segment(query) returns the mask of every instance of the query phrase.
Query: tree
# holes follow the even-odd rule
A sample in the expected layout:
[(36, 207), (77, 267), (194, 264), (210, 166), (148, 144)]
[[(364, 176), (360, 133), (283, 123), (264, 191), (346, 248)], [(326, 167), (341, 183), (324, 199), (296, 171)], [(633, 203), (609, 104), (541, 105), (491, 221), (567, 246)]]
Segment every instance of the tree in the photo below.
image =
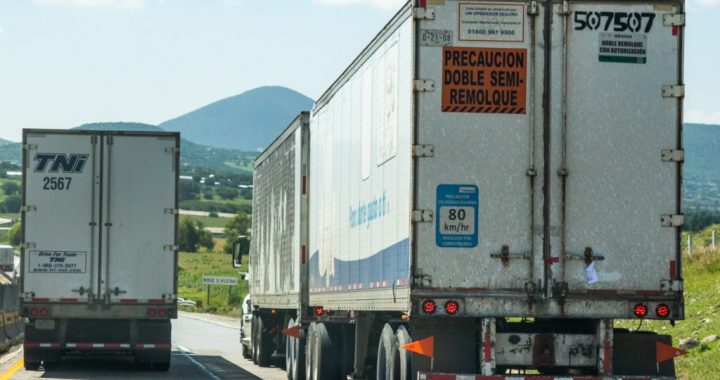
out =
[(251, 219), (246, 213), (240, 212), (226, 224), (224, 232), (228, 237), (222, 250), (226, 253), (232, 253), (232, 246), (234, 239), (238, 236), (243, 235), (248, 236), (250, 231), (251, 223)]
[(10, 228), (9, 233), (9, 240), (10, 244), (14, 246), (18, 246), (22, 244), (22, 228), (21, 223), (16, 223)]
[(17, 195), (12, 195), (7, 197), (0, 206), (4, 213), (19, 213), (21, 208), (22, 202), (22, 196), (15, 194)]
[(180, 201), (189, 200), (199, 199), (199, 186), (195, 181), (191, 180), (180, 180), (179, 186), (180, 194)]
[(225, 200), (231, 200), (235, 198), (239, 195), (239, 191), (233, 188), (225, 187), (221, 187), (216, 189), (216, 194), (221, 198)]
[(178, 235), (179, 247), (181, 251), (190, 252), (197, 252), (199, 247), (204, 247), (211, 251), (213, 247), (212, 237), (209, 232), (204, 229), (204, 225), (199, 221), (186, 218), (182, 218), (180, 222)]
[(8, 181), (3, 184), (3, 191), (5, 195), (14, 195), (12, 194), (20, 193), (21, 189), (21, 188), (16, 182)]

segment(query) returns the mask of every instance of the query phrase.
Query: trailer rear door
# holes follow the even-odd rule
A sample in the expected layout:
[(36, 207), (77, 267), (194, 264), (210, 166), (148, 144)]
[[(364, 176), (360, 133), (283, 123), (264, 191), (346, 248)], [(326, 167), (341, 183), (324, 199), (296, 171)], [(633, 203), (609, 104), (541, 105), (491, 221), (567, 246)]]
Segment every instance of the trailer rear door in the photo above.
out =
[[(434, 82), (435, 90), (418, 92), (417, 144), (434, 146), (433, 157), (417, 157), (417, 207), (424, 215), (416, 225), (416, 274), (421, 277), (423, 286), (435, 289), (465, 289), (489, 293), (517, 293), (521, 296), (534, 287), (533, 262), (533, 175), (535, 171), (532, 140), (534, 111), (532, 90), (533, 76), (533, 35), (526, 13), (526, 3), (462, 2), (449, 1), (432, 7), (436, 16), (418, 21), (418, 79)], [(481, 15), (485, 12), (500, 12), (512, 28), (483, 28)], [(507, 34), (487, 36), (502, 29)]]
[[(553, 188), (558, 189), (554, 205), (564, 230), (565, 253), (562, 268), (557, 265), (552, 272), (554, 283), (567, 283), (569, 292), (626, 292), (668, 291), (668, 281), (678, 279), (677, 270), (679, 225), (673, 222), (673, 215), (680, 213), (680, 178), (681, 152), (679, 107), (681, 103), (677, 86), (681, 83), (680, 72), (682, 41), (678, 19), (679, 7), (670, 5), (625, 3), (571, 2), (567, 16), (554, 11), (557, 46), (567, 45), (565, 57), (558, 48), (552, 74), (557, 80), (553, 89), (556, 94), (567, 94), (554, 112), (554, 162), (560, 163), (558, 169), (566, 169), (566, 177), (553, 176)], [(587, 253), (594, 262), (591, 269), (584, 257)]]
[(146, 302), (154, 300), (170, 301), (175, 293), (175, 274), (174, 267), (176, 262), (175, 229), (177, 217), (176, 200), (178, 153), (178, 136), (115, 135), (105, 136), (103, 156), (103, 182), (102, 187), (103, 211), (102, 215), (103, 233), (101, 264), (103, 277), (101, 287), (105, 299), (114, 302)]
[(24, 209), (22, 215), (24, 227), (24, 245), (22, 263), (23, 293), (32, 293), (31, 297), (38, 299), (74, 301), (86, 302), (91, 295), (96, 294), (97, 273), (94, 269), (98, 259), (97, 241), (98, 237), (98, 204), (96, 179), (99, 174), (97, 140), (90, 134), (62, 134), (37, 132), (26, 134), (24, 140)]

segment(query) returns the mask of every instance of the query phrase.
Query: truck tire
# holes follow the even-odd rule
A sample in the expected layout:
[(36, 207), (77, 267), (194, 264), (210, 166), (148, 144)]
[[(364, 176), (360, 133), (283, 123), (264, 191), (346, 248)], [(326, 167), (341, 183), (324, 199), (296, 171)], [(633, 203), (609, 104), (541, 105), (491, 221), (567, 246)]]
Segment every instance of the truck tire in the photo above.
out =
[(251, 345), (250, 343), (251, 350), (251, 354), (253, 363), (257, 365), (257, 352), (258, 354), (257, 345), (257, 324), (258, 316), (254, 315), (251, 322)]
[(389, 366), (391, 373), (389, 379), (405, 380), (412, 380), (411, 355), (409, 351), (401, 348), (401, 346), (411, 343), (411, 338), (405, 326), (399, 326), (395, 334), (394, 350), (393, 350), (391, 362)]
[(264, 367), (270, 366), (271, 361), (271, 341), (265, 332), (265, 322), (262, 316), (257, 316), (256, 336), (254, 337), (256, 340), (255, 350), (258, 351), (255, 353), (257, 360), (256, 364), (259, 366)]
[(315, 339), (316, 323), (312, 322), (309, 326), (307, 332), (306, 338), (305, 361), (305, 380), (311, 380), (314, 370), (313, 363), (314, 365), (314, 360), (313, 355), (314, 351)]
[[(296, 347), (295, 342), (297, 339), (289, 335), (285, 335), (285, 367), (287, 378), (289, 380), (294, 380), (293, 375), (295, 373), (296, 369), (297, 362), (296, 357)], [(295, 323), (294, 319), (291, 318), (288, 322), (287, 329), (294, 327)]]
[(251, 348), (247, 345), (241, 344), (242, 346), (242, 355), (244, 359), (252, 359), (252, 352)]
[(306, 357), (305, 353), (306, 345), (305, 332), (302, 328), (300, 325), (300, 339), (293, 339), (294, 347), (295, 361), (293, 365), (293, 380), (302, 380), (306, 377), (305, 373)]
[(396, 338), (392, 326), (389, 324), (385, 324), (381, 333), (378, 345), (376, 368), (376, 380), (387, 380), (391, 379), (391, 369), (393, 352), (395, 351), (396, 343)]
[(328, 331), (327, 326), (323, 323), (317, 323), (315, 327), (313, 350), (312, 358), (313, 364), (313, 370), (310, 378), (313, 380), (336, 379), (340, 377), (338, 362), (333, 345), (330, 333)]

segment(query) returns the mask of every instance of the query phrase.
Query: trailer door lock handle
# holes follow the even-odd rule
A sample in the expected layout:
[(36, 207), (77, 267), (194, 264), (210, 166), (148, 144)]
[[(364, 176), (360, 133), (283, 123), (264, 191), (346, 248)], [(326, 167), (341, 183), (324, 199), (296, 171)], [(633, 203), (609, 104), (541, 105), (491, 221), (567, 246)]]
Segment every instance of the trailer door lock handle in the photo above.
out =
[(88, 291), (82, 286), (78, 289), (73, 289), (70, 291), (79, 293), (80, 296), (82, 296)]
[(121, 294), (126, 294), (127, 292), (128, 291), (121, 290), (117, 287), (115, 287), (112, 292), (113, 294), (113, 295), (117, 296)]

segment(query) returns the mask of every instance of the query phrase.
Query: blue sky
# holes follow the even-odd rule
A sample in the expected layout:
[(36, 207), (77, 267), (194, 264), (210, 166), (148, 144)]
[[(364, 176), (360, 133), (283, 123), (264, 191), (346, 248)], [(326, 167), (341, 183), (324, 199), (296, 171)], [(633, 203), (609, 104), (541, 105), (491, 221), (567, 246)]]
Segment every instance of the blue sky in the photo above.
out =
[[(19, 142), (22, 128), (67, 128), (95, 121), (135, 121), (157, 124), (212, 102), (263, 85), (283, 85), (316, 99), (391, 17), (405, 0), (0, 0), (0, 137)], [(686, 30), (686, 121), (720, 124), (720, 76), (717, 68), (720, 61), (720, 0), (690, 0), (687, 4), (688, 22)]]

